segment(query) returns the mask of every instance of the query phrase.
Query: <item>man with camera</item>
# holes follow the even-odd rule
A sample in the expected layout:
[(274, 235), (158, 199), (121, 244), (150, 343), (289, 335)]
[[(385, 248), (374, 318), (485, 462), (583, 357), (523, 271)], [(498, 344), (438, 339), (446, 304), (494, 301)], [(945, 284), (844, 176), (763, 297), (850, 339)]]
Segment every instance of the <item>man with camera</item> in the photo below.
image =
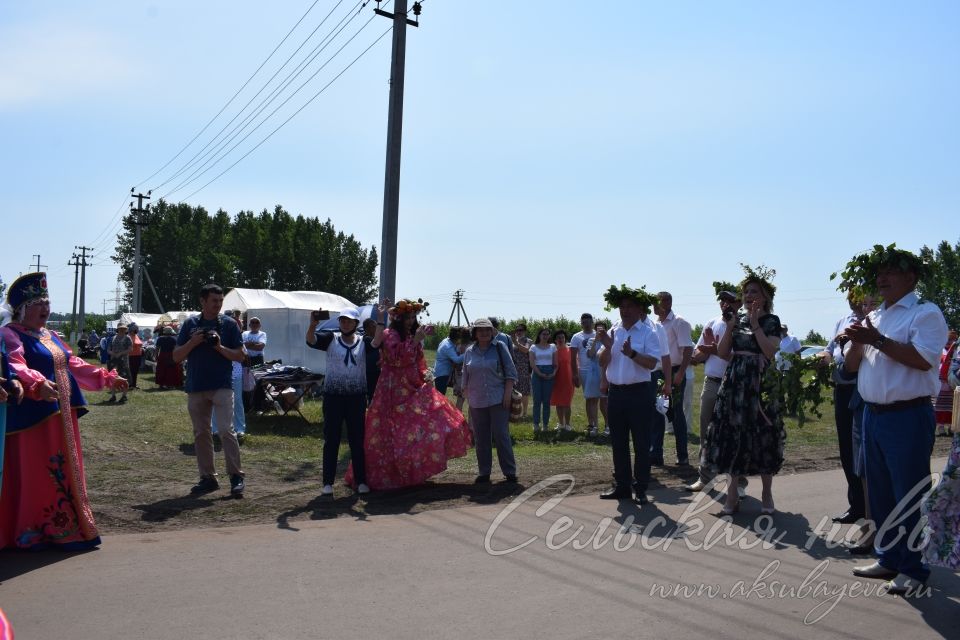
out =
[[(704, 364), (704, 377), (700, 400), (699, 427), (701, 444), (706, 434), (716, 404), (720, 386), (730, 360), (719, 356), (718, 345), (727, 328), (726, 322), (735, 316), (741, 305), (740, 295), (734, 291), (722, 290), (717, 293), (721, 315), (707, 322), (696, 345), (692, 360), (694, 364)], [(699, 479), (685, 488), (690, 491), (696, 492), (702, 490), (708, 486), (714, 475), (702, 463), (699, 467)], [(744, 495), (748, 480), (744, 474), (738, 477), (738, 494)]]
[[(190, 491), (195, 494), (207, 493), (219, 489), (214, 462), (214, 448), (211, 430), (211, 415), (214, 409), (223, 415), (233, 415), (234, 401), (232, 384), (233, 362), (244, 358), (239, 327), (231, 318), (220, 314), (224, 297), (223, 289), (215, 284), (207, 284), (200, 291), (201, 314), (190, 317), (183, 322), (172, 357), (178, 363), (187, 360), (185, 390), (188, 396), (188, 410), (193, 424), (195, 444), (200, 480)], [(244, 477), (240, 462), (240, 450), (236, 433), (233, 428), (220, 434), (232, 495), (241, 496), (245, 488)]]

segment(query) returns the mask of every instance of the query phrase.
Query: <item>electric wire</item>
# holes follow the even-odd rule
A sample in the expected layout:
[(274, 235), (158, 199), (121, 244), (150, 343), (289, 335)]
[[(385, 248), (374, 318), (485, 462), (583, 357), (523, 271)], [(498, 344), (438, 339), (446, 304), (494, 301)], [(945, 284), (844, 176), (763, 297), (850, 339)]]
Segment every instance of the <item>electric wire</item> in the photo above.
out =
[[(224, 132), (270, 84), (323, 25), (342, 3), (344, 0), (339, 0), (337, 3), (325, 17), (276, 70), (273, 74), (263, 85), (225, 125), (200, 149), (179, 169), (164, 181), (152, 189), (157, 190), (164, 186), (195, 166), (204, 157), (208, 156), (209, 152), (205, 153), (217, 140)], [(321, 44), (326, 41), (337, 28), (343, 23), (344, 18), (321, 40)], [(226, 140), (216, 146), (222, 149), (222, 145), (230, 141)], [(241, 124), (241, 128), (248, 121), (249, 115)], [(352, 8), (348, 14), (356, 17)], [(359, 0), (355, 8), (365, 0)], [(274, 89), (273, 96), (278, 89)]]
[[(222, 172), (201, 187), (190, 194), (184, 199), (187, 200), (201, 191), (218, 179), (257, 149), (318, 97), (392, 30), (392, 25), (378, 37), (343, 69), (306, 102), (258, 143)], [(370, 20), (335, 53), (333, 58), (356, 37), (373, 19), (371, 16)], [(230, 152), (240, 144), (263, 124), (264, 120), (233, 147)], [(271, 115), (284, 106), (292, 96), (286, 100), (269, 115)], [(319, 70), (300, 87), (306, 86)], [(203, 172), (205, 173), (213, 165)]]
[(315, 0), (293, 27), (288, 32), (280, 42), (254, 72), (235, 93), (227, 102), (186, 145), (164, 165), (150, 176), (137, 184), (141, 184), (146, 183), (162, 171), (174, 161), (202, 135), (209, 127), (229, 106), (246, 87), (266, 64), (313, 9), (320, 0)]
[[(192, 162), (193, 172), (167, 193), (164, 197), (174, 193), (192, 182), (208, 169), (217, 164), (233, 151), (234, 147), (225, 152), (221, 150), (234, 140), (290, 86), (293, 82), (349, 25), (359, 14), (351, 11), (352, 17), (344, 24), (344, 17), (335, 28), (336, 33), (328, 34), (300, 64), (265, 98), (257, 106), (254, 111), (247, 115), (241, 123), (234, 127), (230, 134), (210, 151), (203, 154), (206, 159), (196, 167), (198, 160)], [(244, 139), (268, 120), (320, 72), (342, 51), (343, 47), (325, 62), (314, 74), (283, 101), (280, 106), (268, 115), (252, 130), (248, 132)], [(348, 42), (358, 35), (370, 21), (367, 22)], [(232, 119), (218, 134), (222, 133), (233, 121)], [(190, 168), (185, 166), (184, 171)]]

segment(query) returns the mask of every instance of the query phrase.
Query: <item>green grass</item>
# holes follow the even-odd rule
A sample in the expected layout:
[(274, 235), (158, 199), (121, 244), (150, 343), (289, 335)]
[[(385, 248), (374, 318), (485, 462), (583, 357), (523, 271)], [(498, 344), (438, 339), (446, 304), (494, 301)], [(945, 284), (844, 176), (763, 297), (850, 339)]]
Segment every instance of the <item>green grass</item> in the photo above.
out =
[[(477, 462), (473, 453), (450, 462), (448, 470), (423, 487), (385, 495), (365, 503), (317, 500), (322, 456), (322, 414), (320, 400), (307, 399), (301, 409), (308, 421), (295, 414), (247, 416), (247, 439), (242, 449), (242, 461), (249, 480), (246, 499), (240, 502), (223, 499), (225, 491), (200, 500), (187, 494), (197, 475), (192, 429), (186, 407), (186, 395), (181, 391), (158, 391), (150, 374), (142, 374), (139, 383), (143, 390), (132, 391), (126, 405), (106, 405), (107, 392), (86, 393), (91, 412), (81, 419), (89, 492), (99, 521), (105, 530), (151, 530), (157, 527), (207, 526), (276, 521), (283, 525), (297, 518), (326, 518), (373, 509), (378, 513), (401, 512), (507, 499), (514, 490), (495, 485), (493, 490), (472, 487)], [(571, 439), (552, 442), (535, 441), (530, 420), (510, 424), (521, 481), (526, 485), (561, 471), (575, 474), (579, 491), (592, 491), (610, 482), (610, 446), (585, 439), (586, 418), (581, 390), (577, 390), (573, 401), (572, 423), (577, 432)], [(824, 417), (799, 426), (789, 417), (785, 472), (839, 466), (831, 404), (823, 405)], [(654, 477), (664, 485), (675, 486), (689, 478), (689, 470), (654, 469)], [(692, 422), (699, 425), (698, 398), (702, 373), (698, 370)], [(690, 437), (690, 455), (695, 460), (698, 437)], [(348, 446), (341, 447), (341, 467), (347, 466)], [(667, 459), (672, 459), (673, 439), (667, 435)], [(217, 465), (222, 471), (222, 460), (218, 453)]]

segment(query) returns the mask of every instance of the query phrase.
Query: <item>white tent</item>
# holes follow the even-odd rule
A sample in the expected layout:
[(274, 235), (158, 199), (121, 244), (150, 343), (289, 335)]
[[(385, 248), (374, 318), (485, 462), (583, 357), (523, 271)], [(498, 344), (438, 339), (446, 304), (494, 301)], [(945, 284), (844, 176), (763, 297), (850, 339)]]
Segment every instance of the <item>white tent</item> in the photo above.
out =
[(264, 354), (266, 360), (281, 359), (285, 365), (302, 366), (319, 373), (325, 372), (325, 353), (308, 347), (304, 342), (311, 311), (321, 309), (336, 312), (357, 306), (345, 298), (328, 293), (305, 291), (288, 292), (258, 289), (235, 288), (225, 295), (223, 310), (237, 309), (247, 313), (248, 318), (255, 316), (261, 319), (262, 329), (269, 336)]

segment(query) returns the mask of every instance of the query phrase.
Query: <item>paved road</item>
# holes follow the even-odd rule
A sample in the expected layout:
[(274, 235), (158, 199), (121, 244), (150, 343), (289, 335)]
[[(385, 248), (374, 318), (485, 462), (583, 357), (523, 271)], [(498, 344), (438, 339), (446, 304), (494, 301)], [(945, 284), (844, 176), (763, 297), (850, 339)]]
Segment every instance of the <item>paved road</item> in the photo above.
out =
[[(842, 549), (828, 547), (815, 530), (821, 519), (843, 507), (840, 471), (777, 477), (775, 489), (781, 511), (774, 518), (776, 544), (760, 545), (759, 501), (749, 498), (728, 527), (715, 517), (720, 505), (710, 502), (701, 514), (684, 516), (691, 496), (664, 489), (653, 493), (654, 503), (640, 510), (588, 497), (567, 497), (550, 507), (541, 491), (509, 512), (499, 505), (353, 519), (293, 522), (290, 528), (255, 526), (104, 537), (102, 549), (84, 554), (0, 553), (0, 603), (17, 631), (17, 640), (194, 638), (282, 639), (371, 638), (737, 638), (956, 638), (960, 624), (960, 575), (935, 569), (929, 597), (909, 601), (895, 596), (858, 593), (849, 569), (856, 564)], [(718, 591), (685, 598), (658, 594), (678, 583), (710, 586)], [(562, 544), (582, 525), (581, 548)], [(533, 540), (513, 553), (492, 554), (521, 544)], [(668, 534), (679, 526), (686, 536)], [(729, 539), (741, 539), (745, 550)]]

